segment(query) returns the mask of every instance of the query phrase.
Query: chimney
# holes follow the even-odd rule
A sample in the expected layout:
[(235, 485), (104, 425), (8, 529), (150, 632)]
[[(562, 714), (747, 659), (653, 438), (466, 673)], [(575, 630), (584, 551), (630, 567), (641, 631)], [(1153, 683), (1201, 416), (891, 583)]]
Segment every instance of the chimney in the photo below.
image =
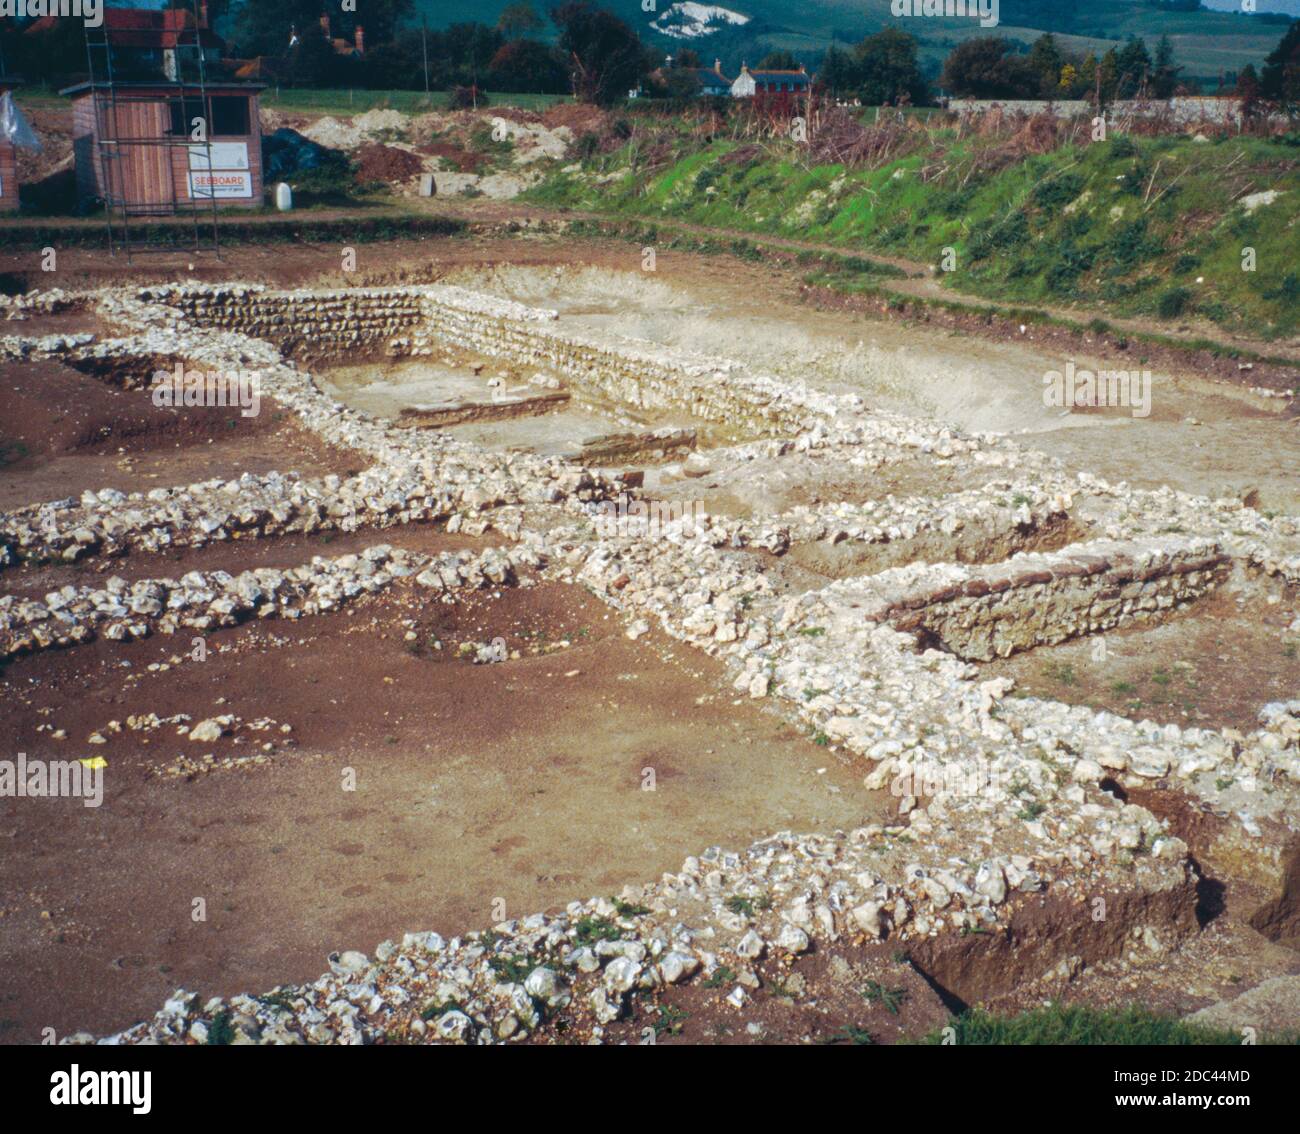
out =
[(722, 74), (721, 67), (721, 62), (720, 58), (715, 58), (714, 70), (716, 74), (720, 75)]
[(364, 31), (363, 26), (357, 25), (355, 29), (354, 41), (357, 54), (360, 55), (364, 54)]
[(322, 14), (320, 18), (320, 26), (324, 36), (328, 41), (331, 37), (330, 18), (328, 14)]

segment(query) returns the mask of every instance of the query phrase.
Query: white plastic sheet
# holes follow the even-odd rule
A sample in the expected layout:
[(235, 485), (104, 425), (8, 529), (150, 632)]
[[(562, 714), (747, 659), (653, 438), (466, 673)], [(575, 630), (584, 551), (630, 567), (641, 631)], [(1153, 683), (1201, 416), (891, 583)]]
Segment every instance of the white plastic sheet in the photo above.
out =
[(10, 142), (21, 148), (33, 150), (39, 152), (42, 148), (40, 141), (13, 100), (12, 92), (7, 91), (0, 95), (0, 139)]

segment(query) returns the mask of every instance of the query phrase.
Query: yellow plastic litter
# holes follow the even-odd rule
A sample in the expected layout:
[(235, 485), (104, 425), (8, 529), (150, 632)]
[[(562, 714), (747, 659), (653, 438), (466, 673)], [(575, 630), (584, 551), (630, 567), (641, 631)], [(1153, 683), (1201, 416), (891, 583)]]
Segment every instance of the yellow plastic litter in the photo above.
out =
[(91, 770), (99, 770), (107, 767), (107, 762), (105, 758), (98, 756), (79, 759), (79, 763)]

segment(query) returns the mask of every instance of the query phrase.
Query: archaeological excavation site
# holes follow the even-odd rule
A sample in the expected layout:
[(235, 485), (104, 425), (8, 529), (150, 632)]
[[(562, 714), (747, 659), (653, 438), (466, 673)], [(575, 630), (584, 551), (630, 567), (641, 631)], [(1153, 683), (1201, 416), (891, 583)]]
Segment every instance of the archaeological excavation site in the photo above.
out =
[[(372, 1124), (399, 1082), (391, 1049), (383, 1078), (322, 1080), (313, 1047), (873, 1046), (876, 1095), (917, 1108), (1039, 1115), (1290, 1107), (1300, 1024), (1300, 0), (662, 0), (21, 0), (0, 6), (0, 1035), (9, 1110), (94, 1106), (189, 1126), (198, 1108), (255, 1108), (259, 1120)], [(233, 1069), (194, 1047), (275, 1047)]]
[[(650, 276), (631, 247), (543, 237), (408, 245), (343, 283), (323, 269), (285, 284), (266, 266), (220, 265), (179, 284), (103, 280), (4, 299), (4, 470), (0, 477), (0, 682), (9, 777), (64, 768), (81, 797), (2, 800), (0, 1041), (87, 1044), (922, 1043), (971, 1013), (1012, 1017), (1051, 1006), (1152, 1010), (1224, 1033), (1286, 1034), (1300, 998), (1300, 502), (1295, 425), (1276, 400), (1168, 378), (1151, 421), (1043, 410), (1036, 377), (1055, 348), (1025, 340), (1001, 345), (782, 300), (702, 258), (666, 254)], [(256, 377), (253, 406), (230, 376)]]

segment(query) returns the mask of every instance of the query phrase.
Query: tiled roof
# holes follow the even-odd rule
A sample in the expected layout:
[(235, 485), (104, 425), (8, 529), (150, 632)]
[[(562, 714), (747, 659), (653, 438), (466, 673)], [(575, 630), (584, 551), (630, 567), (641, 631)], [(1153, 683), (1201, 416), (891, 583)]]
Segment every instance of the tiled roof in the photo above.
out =
[(781, 70), (752, 70), (748, 73), (756, 80), (771, 81), (790, 81), (798, 83), (809, 83), (812, 77), (805, 71)]

